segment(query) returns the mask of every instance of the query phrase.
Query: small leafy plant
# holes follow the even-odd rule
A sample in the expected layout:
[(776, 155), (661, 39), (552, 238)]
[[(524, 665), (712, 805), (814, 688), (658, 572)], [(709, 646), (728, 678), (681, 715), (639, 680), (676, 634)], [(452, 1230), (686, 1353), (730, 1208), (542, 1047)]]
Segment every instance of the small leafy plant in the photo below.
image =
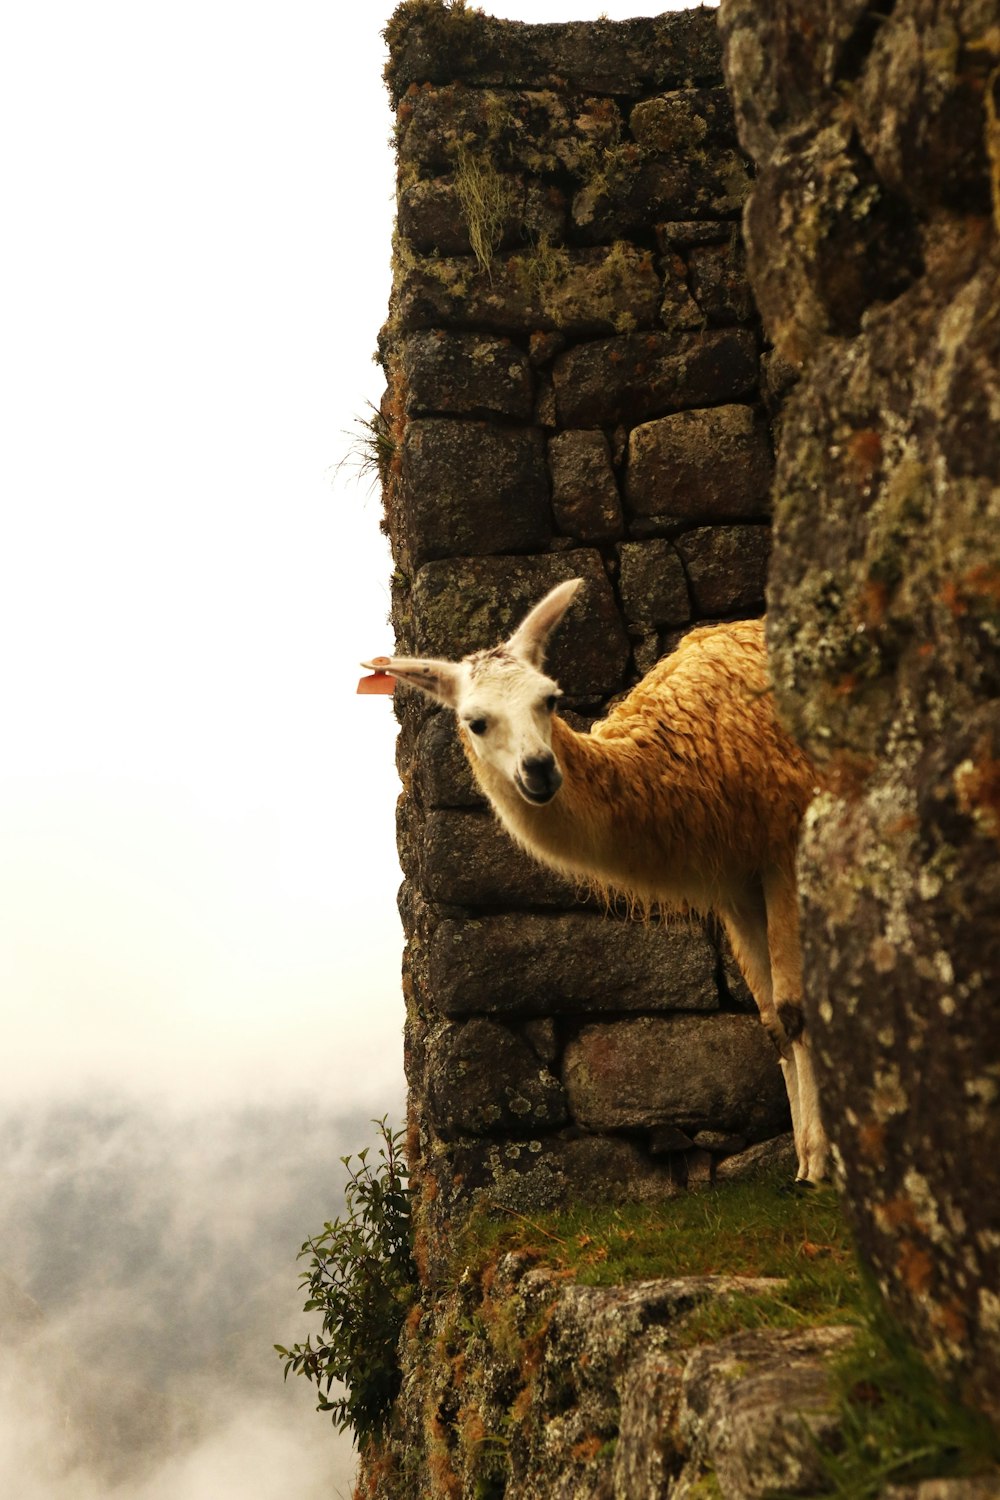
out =
[[(276, 1352), (285, 1360), (284, 1375), (302, 1375), (316, 1384), (319, 1394), (317, 1409), (329, 1413), (338, 1432), (351, 1427), (360, 1446), (383, 1434), (401, 1379), (397, 1348), (402, 1324), (417, 1295), (417, 1274), (410, 1249), (411, 1207), (407, 1165), (402, 1155), (402, 1132), (392, 1132), (385, 1117), (375, 1123), (383, 1140), (375, 1163), (369, 1163), (369, 1148), (341, 1159), (349, 1174), (345, 1192), (347, 1216), (325, 1224), (321, 1234), (304, 1242), (298, 1259), (310, 1258), (300, 1286), (309, 1290), (303, 1310), (323, 1313), (322, 1334), (288, 1348), (275, 1344)], [(343, 1384), (344, 1394), (331, 1395), (335, 1381)]]

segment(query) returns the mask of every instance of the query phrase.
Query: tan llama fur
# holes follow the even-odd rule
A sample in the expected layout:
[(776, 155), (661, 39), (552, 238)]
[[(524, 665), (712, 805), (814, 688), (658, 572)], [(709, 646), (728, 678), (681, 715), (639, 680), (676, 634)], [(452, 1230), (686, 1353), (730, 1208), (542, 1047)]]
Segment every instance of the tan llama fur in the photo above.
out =
[(581, 583), (577, 580), (557, 586), (531, 611), (507, 644), (454, 663), (412, 658), (391, 658), (384, 670), (455, 709), (463, 745), (478, 783), (510, 835), (538, 861), (642, 907), (717, 913), (778, 1052), (790, 1100), (800, 1180), (818, 1181), (827, 1173), (828, 1147), (820, 1119), (811, 1051), (803, 1023), (795, 863), (800, 822), (815, 790), (812, 766), (778, 723), (768, 682), (762, 621), (739, 622), (695, 629), (587, 734), (577, 733), (557, 715), (558, 685), (542, 671), (545, 647)]

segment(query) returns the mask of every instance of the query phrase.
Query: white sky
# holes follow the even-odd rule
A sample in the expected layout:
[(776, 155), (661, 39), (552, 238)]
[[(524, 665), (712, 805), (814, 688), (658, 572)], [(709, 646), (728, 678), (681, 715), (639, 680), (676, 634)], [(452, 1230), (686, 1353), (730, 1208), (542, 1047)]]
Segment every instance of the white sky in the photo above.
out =
[[(0, 1087), (6, 1100), (106, 1084), (198, 1097), (288, 1089), (323, 1090), (326, 1102), (395, 1110), (402, 1096), (393, 725), (389, 700), (355, 697), (358, 659), (388, 648), (388, 553), (378, 530), (379, 500), (336, 469), (355, 419), (382, 391), (371, 356), (388, 297), (393, 178), (380, 32), (392, 8), (381, 1), (35, 0), (5, 9), (0, 28), (0, 181), (5, 227), (0, 253), (0, 467)], [(495, 3), (488, 13), (533, 21), (657, 14), (662, 4)]]

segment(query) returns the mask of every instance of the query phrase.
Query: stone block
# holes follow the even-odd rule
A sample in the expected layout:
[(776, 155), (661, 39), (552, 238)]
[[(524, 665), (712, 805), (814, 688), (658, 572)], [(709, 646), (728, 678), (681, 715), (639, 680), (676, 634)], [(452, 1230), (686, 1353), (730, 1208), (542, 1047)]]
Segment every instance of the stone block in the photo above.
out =
[(548, 445), (549, 466), (552, 480), (552, 507), (557, 529), (577, 540), (590, 542), (611, 540), (623, 534), (623, 521), (617, 483), (612, 465), (610, 445), (601, 429), (564, 431), (551, 438)]
[(615, 1500), (645, 1500), (670, 1494), (677, 1467), (676, 1440), (665, 1415), (675, 1409), (679, 1394), (683, 1363), (676, 1353), (657, 1351), (643, 1353), (628, 1365), (621, 1384), (619, 1433), (613, 1461), (612, 1492)]
[(786, 1172), (789, 1179), (795, 1178), (798, 1166), (793, 1134), (789, 1131), (778, 1136), (768, 1139), (742, 1150), (719, 1163), (716, 1169), (716, 1179), (720, 1181), (743, 1181), (752, 1180), (780, 1169)]
[(562, 1086), (524, 1040), (492, 1020), (476, 1018), (457, 1025), (446, 1023), (434, 1028), (427, 1040), (425, 1056), (427, 1097), (430, 1107), (430, 1122), (443, 1137), (503, 1133), (523, 1136), (562, 1125), (566, 1119), (566, 1103)]
[(699, 528), (677, 538), (676, 545), (686, 567), (697, 614), (708, 617), (758, 613), (763, 610), (771, 539), (770, 530), (766, 525), (722, 525)]
[(553, 533), (543, 438), (539, 429), (502, 426), (482, 421), (443, 419), (416, 419), (407, 424), (402, 453), (403, 508), (411, 562), (417, 567), (427, 560), (457, 555), (479, 555), (544, 547)]
[(722, 149), (700, 157), (656, 158), (644, 159), (641, 153), (612, 157), (612, 165), (585, 184), (573, 198), (570, 214), (575, 233), (588, 242), (599, 242), (644, 231), (656, 219), (707, 218), (727, 217), (736, 219), (748, 194), (751, 180), (748, 164), (739, 151)]
[(469, 921), (444, 920), (437, 926), (429, 946), (430, 985), (436, 1005), (450, 1015), (486, 1012), (502, 1016), (549, 1015), (577, 1012), (681, 1010), (705, 1011), (717, 1008), (716, 952), (703, 933), (680, 926), (646, 924), (581, 913), (489, 916)]
[(414, 779), (424, 806), (428, 808), (462, 808), (483, 807), (484, 799), (476, 784), (457, 733), (454, 715), (451, 711), (444, 710), (432, 715), (423, 726), (417, 738), (412, 762)]
[(409, 99), (401, 112), (402, 128), (398, 143), (399, 158), (407, 167), (430, 171), (462, 171), (463, 158), (487, 162), (490, 167), (539, 174), (582, 174), (595, 156), (611, 147), (621, 134), (622, 119), (614, 100), (570, 94), (545, 88), (521, 90), (497, 88), (486, 91), (450, 83), (444, 88), (425, 85)]
[(448, 333), (440, 329), (415, 333), (402, 343), (402, 364), (406, 413), (411, 416), (446, 414), (507, 417), (517, 421), (531, 422), (534, 403), (534, 380), (527, 356), (509, 340), (471, 333)]
[[(468, 213), (454, 176), (417, 180), (400, 191), (397, 219), (399, 232), (412, 249), (423, 254), (431, 252), (443, 255), (468, 255), (473, 253)], [(495, 231), (494, 251), (520, 247), (543, 236), (557, 244), (563, 239), (566, 216), (566, 202), (558, 190), (516, 174), (501, 173), (497, 196), (508, 205)]]
[(672, 1124), (692, 1137), (699, 1129), (721, 1130), (760, 1140), (787, 1128), (787, 1097), (774, 1048), (762, 1026), (750, 1016), (724, 1014), (653, 1016), (585, 1025), (564, 1053), (563, 1076), (573, 1120), (591, 1130), (643, 1129)]
[(536, 331), (557, 330), (574, 337), (586, 337), (618, 330), (652, 327), (657, 318), (663, 290), (650, 252), (620, 242), (610, 248), (571, 250), (541, 244), (529, 250), (495, 257), (488, 270), (481, 269), (473, 257), (416, 258), (402, 271), (395, 297), (395, 314), (401, 331), (438, 326), (531, 334)]
[(621, 422), (631, 425), (684, 408), (739, 400), (755, 393), (758, 377), (757, 342), (750, 330), (728, 329), (685, 334), (649, 333), (583, 342), (559, 354), (552, 365), (559, 422), (566, 427), (606, 426)]
[(735, 226), (731, 220), (696, 220), (685, 219), (658, 223), (654, 226), (658, 247), (663, 254), (692, 246), (728, 241), (732, 238)]
[(752, 407), (740, 403), (709, 408), (686, 410), (637, 426), (630, 435), (624, 490), (630, 512), (641, 517), (657, 516), (673, 520), (722, 520), (765, 514), (773, 465), (766, 429)]
[(840, 1422), (828, 1364), (857, 1338), (856, 1328), (834, 1326), (799, 1330), (751, 1329), (695, 1350), (688, 1359), (682, 1383), (678, 1425), (692, 1452), (678, 1485), (683, 1490), (705, 1472), (713, 1473), (720, 1492), (745, 1500), (761, 1500), (776, 1493), (791, 1495), (820, 1494), (825, 1487), (819, 1448), (837, 1440)]
[(456, 1141), (430, 1165), (439, 1189), (434, 1209), (466, 1211), (471, 1196), (485, 1189), (491, 1202), (526, 1214), (582, 1201), (591, 1203), (656, 1202), (674, 1196), (679, 1189), (670, 1163), (651, 1160), (636, 1142), (624, 1138), (564, 1132), (554, 1135), (502, 1142), (470, 1137)]
[(688, 253), (687, 261), (690, 290), (699, 308), (711, 324), (719, 325), (745, 322), (755, 316), (755, 305), (746, 270), (746, 256), (740, 239), (726, 244), (694, 245)]
[(691, 620), (691, 605), (684, 568), (677, 552), (670, 542), (663, 539), (652, 539), (641, 543), (631, 542), (623, 543), (619, 549), (620, 564), (619, 589), (627, 625), (633, 627), (667, 626), (683, 624)]
[(517, 847), (490, 813), (453, 810), (433, 810), (425, 820), (420, 861), (421, 891), (428, 900), (471, 908), (505, 908), (570, 907), (576, 904), (576, 887), (533, 860)]
[(550, 644), (546, 666), (570, 698), (606, 697), (622, 687), (629, 658), (628, 640), (599, 553), (588, 549), (573, 549), (557, 554), (453, 559), (425, 564), (415, 576), (411, 598), (418, 653), (457, 659), (474, 650), (493, 647), (507, 638), (532, 606), (559, 582), (581, 576), (585, 585)]
[(706, 316), (693, 297), (688, 285), (686, 264), (682, 256), (675, 250), (669, 250), (662, 256), (661, 267), (664, 289), (660, 313), (661, 323), (669, 330), (690, 330), (703, 328), (706, 323)]
[(451, 83), (455, 80), (488, 87), (548, 84), (564, 89), (568, 79), (577, 89), (611, 95), (631, 96), (681, 85), (690, 79), (717, 82), (720, 71), (720, 47), (716, 12), (707, 7), (621, 21), (527, 24), (492, 18), (470, 8), (431, 7), (395, 16), (386, 32), (391, 54), (386, 78), (395, 105), (412, 85)]
[(700, 88), (668, 91), (634, 105), (629, 118), (630, 132), (638, 144), (646, 150), (667, 155), (688, 155), (701, 153), (713, 145), (735, 146), (737, 142), (732, 105), (725, 88)]

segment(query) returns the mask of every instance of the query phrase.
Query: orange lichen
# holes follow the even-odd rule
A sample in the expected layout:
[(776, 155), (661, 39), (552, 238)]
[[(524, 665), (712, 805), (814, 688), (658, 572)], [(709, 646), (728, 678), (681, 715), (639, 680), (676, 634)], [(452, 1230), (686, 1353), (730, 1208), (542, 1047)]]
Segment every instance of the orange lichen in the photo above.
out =
[(601, 1439), (595, 1436), (580, 1440), (571, 1450), (571, 1455), (576, 1461), (589, 1462), (594, 1460), (600, 1452), (603, 1445)]
[(901, 1242), (899, 1254), (899, 1270), (902, 1283), (913, 1296), (922, 1297), (926, 1295), (931, 1287), (933, 1272), (933, 1259), (927, 1250), (907, 1239)]
[(857, 1135), (859, 1149), (862, 1155), (878, 1164), (884, 1162), (885, 1156), (885, 1147), (886, 1129), (883, 1123), (875, 1121), (871, 1121), (859, 1127)]
[(898, 1196), (875, 1205), (873, 1210), (876, 1223), (884, 1233), (891, 1233), (903, 1226), (917, 1227), (918, 1223), (916, 1212), (910, 1200), (902, 1196)]
[(930, 1317), (934, 1325), (940, 1329), (948, 1340), (957, 1345), (964, 1347), (968, 1340), (968, 1322), (962, 1306), (955, 1298), (931, 1308)]
[(968, 615), (976, 601), (984, 600), (996, 607), (1000, 607), (1000, 569), (994, 563), (980, 563), (954, 578), (945, 579), (938, 592), (938, 599), (957, 620)]
[(962, 811), (974, 819), (980, 828), (995, 839), (1000, 839), (1000, 761), (992, 755), (992, 746), (981, 742), (977, 750), (977, 759), (965, 762), (956, 769), (953, 778), (959, 805)]
[(869, 579), (862, 587), (859, 598), (859, 612), (861, 621), (868, 629), (875, 629), (883, 624), (889, 599), (889, 590), (885, 580)]
[(880, 465), (882, 454), (882, 441), (880, 433), (874, 429), (865, 428), (856, 430), (847, 441), (846, 448), (847, 456), (856, 480), (861, 487), (867, 485)]

